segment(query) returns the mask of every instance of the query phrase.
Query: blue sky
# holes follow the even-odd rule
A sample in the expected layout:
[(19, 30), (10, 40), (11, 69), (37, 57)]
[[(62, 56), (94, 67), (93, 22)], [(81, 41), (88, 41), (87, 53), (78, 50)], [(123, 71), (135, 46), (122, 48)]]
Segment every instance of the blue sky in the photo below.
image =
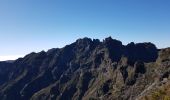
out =
[(11, 56), (20, 55), (24, 55), (33, 51), (37, 51), (46, 50), (51, 48), (62, 47), (67, 44), (73, 43), (76, 39), (84, 37), (97, 38), (102, 39), (109, 36), (113, 38), (121, 40), (124, 45), (132, 41), (137, 42), (152, 42), (156, 44), (158, 48), (164, 48), (170, 46), (170, 5), (170, 0), (0, 0), (0, 44), (1, 48), (0, 53), (0, 57), (8, 56), (9, 60)]

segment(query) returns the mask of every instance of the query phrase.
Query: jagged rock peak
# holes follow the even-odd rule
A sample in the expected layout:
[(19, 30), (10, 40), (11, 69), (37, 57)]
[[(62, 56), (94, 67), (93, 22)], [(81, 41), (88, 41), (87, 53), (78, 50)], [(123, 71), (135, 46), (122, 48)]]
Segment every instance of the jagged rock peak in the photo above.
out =
[(104, 39), (103, 42), (105, 44), (118, 45), (122, 45), (122, 42), (118, 40), (114, 39), (113, 40), (111, 36), (109, 37)]
[(138, 43), (130, 42), (132, 43), (127, 44), (126, 48), (127, 47), (131, 48), (135, 47), (139, 47), (150, 48), (157, 49), (157, 47), (155, 46), (156, 45), (150, 42)]
[(93, 42), (92, 41), (92, 39), (91, 38), (83, 37), (85, 38), (81, 38), (77, 40), (76, 41), (77, 44), (85, 44)]
[(158, 56), (158, 50), (156, 46), (152, 43), (148, 42), (142, 43), (136, 43), (136, 44), (133, 42), (129, 43), (126, 47), (126, 55), (129, 59), (130, 60), (133, 62), (139, 60), (141, 60), (145, 62), (152, 62), (156, 61), (156, 60)]

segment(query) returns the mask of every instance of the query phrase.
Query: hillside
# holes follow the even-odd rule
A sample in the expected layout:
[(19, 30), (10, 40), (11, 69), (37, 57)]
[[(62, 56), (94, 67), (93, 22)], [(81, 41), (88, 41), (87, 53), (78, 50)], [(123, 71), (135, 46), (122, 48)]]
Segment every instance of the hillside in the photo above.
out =
[(147, 43), (130, 43), (127, 45), (123, 45), (121, 41), (113, 39), (109, 37), (100, 42), (98, 39), (93, 39), (87, 38), (79, 39), (75, 42), (62, 48), (55, 48), (51, 49), (46, 52), (42, 51), (38, 53), (31, 53), (22, 58), (20, 58), (12, 62), (0, 62), (0, 96), (1, 100), (136, 100), (151, 100), (149, 99), (158, 100), (170, 100), (170, 79), (170, 48), (163, 49), (159, 50), (155, 45), (149, 42)]

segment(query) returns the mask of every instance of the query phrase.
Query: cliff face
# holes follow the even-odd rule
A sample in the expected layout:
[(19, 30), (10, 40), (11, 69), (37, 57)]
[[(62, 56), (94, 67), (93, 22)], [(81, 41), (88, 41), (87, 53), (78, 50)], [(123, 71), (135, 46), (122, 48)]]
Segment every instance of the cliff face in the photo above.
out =
[(32, 53), (27, 55), (23, 58), (21, 58), (13, 62), (0, 62), (0, 96), (1, 100), (83, 100), (99, 100), (97, 99), (106, 100), (127, 100), (142, 99), (149, 94), (152, 90), (152, 88), (159, 87), (163, 80), (168, 79), (170, 72), (170, 49), (166, 49), (158, 50), (153, 43), (148, 43), (131, 43), (125, 46), (119, 41), (113, 39), (110, 37), (101, 42), (97, 39), (92, 40), (88, 38), (79, 39), (75, 42), (60, 49), (51, 49), (46, 52)]

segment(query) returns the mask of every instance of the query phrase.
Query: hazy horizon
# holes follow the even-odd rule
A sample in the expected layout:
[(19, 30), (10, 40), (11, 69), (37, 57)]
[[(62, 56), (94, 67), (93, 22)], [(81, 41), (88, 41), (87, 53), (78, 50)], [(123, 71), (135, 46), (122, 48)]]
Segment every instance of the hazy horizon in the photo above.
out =
[(71, 43), (75, 41), (76, 39), (85, 37), (103, 39), (110, 36), (114, 39), (120, 40), (125, 45), (131, 42), (139, 43), (140, 42), (151, 42), (155, 44), (158, 48), (165, 48), (170, 46), (170, 12), (170, 0), (125, 0), (127, 1), (119, 0), (84, 0), (86, 1), (78, 0), (69, 1), (65, 0), (52, 0), (48, 1), (44, 0), (18, 0), (12, 1), (2, 0), (0, 3), (0, 43), (1, 47), (0, 54), (0, 60), (11, 60), (27, 54), (31, 52), (38, 52), (43, 50), (47, 50), (51, 48), (59, 48)]

